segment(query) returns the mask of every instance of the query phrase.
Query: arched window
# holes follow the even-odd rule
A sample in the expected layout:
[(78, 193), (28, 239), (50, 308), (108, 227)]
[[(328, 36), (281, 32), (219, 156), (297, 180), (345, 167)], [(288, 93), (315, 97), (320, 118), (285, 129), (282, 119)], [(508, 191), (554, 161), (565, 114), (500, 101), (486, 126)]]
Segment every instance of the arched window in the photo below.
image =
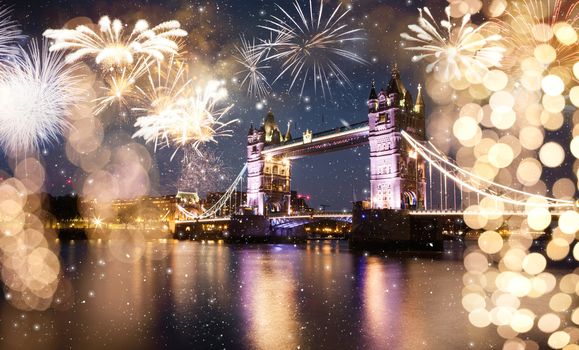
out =
[(278, 172), (278, 167), (279, 166), (275, 165), (273, 167), (273, 174), (277, 174)]

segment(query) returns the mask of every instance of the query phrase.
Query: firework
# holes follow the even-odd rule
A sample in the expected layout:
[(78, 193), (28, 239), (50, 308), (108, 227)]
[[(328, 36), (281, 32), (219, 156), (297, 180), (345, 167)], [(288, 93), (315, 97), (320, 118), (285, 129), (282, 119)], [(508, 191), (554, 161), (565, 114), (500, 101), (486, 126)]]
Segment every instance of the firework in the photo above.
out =
[(505, 48), (495, 44), (503, 38), (500, 34), (485, 35), (484, 30), (486, 23), (474, 29), (470, 22), (471, 14), (465, 14), (458, 29), (451, 21), (449, 6), (445, 10), (448, 19), (440, 21), (439, 27), (429, 9), (425, 7), (419, 10), (420, 16), (417, 24), (409, 25), (408, 28), (413, 32), (415, 36), (405, 33), (400, 34), (403, 39), (420, 44), (421, 45), (409, 47), (405, 49), (420, 52), (412, 58), (416, 62), (426, 58), (431, 61), (426, 68), (426, 73), (437, 72), (444, 82), (462, 78), (466, 75), (482, 76), (493, 66), (500, 67)]
[(81, 94), (77, 86), (79, 78), (76, 74), (78, 67), (74, 65), (67, 65), (61, 53), (49, 52), (46, 41), (40, 45), (34, 40), (25, 48), (21, 48), (13, 60), (8, 61), (2, 66), (0, 74), (0, 145), (6, 152), (14, 154), (20, 151), (29, 151), (36, 150), (41, 146), (57, 140), (67, 126), (66, 118), (69, 113), (69, 108), (80, 100)]
[(227, 187), (231, 181), (231, 170), (226, 164), (221, 155), (209, 148), (203, 149), (203, 157), (199, 157), (194, 150), (185, 150), (185, 156), (182, 163), (181, 175), (178, 182), (178, 189), (184, 191), (195, 192), (200, 194), (215, 191), (220, 191)]
[(194, 87), (188, 80), (184, 87), (180, 87), (172, 94), (162, 94), (162, 99), (153, 101), (147, 114), (138, 118), (134, 126), (140, 129), (134, 133), (133, 137), (143, 137), (147, 143), (152, 142), (156, 145), (175, 146), (176, 150), (189, 144), (196, 151), (201, 144), (208, 142), (216, 142), (216, 137), (225, 136), (231, 136), (232, 132), (227, 127), (238, 120), (233, 120), (226, 122), (220, 121), (233, 105), (222, 108), (216, 107), (228, 94), (220, 81), (209, 81), (205, 87)]
[(319, 8), (315, 14), (311, 0), (309, 0), (309, 16), (304, 11), (297, 0), (293, 3), (298, 15), (297, 21), (288, 11), (277, 5), (286, 18), (281, 18), (274, 16), (261, 27), (268, 30), (276, 36), (276, 40), (262, 45), (273, 51), (267, 60), (281, 60), (281, 71), (274, 81), (289, 73), (291, 77), (290, 91), (298, 80), (302, 80), (301, 95), (309, 76), (313, 79), (315, 91), (319, 83), (324, 96), (327, 89), (330, 93), (330, 79), (335, 78), (340, 85), (350, 84), (350, 80), (334, 59), (344, 59), (358, 63), (366, 63), (366, 61), (354, 52), (344, 48), (342, 44), (363, 40), (359, 35), (362, 29), (349, 29), (344, 19), (350, 10), (340, 11), (341, 3), (332, 11), (330, 16), (324, 16), (323, 9), (323, 1), (320, 1)]
[(12, 55), (18, 52), (18, 49), (15, 45), (16, 42), (24, 37), (21, 33), (17, 23), (10, 17), (12, 10), (8, 7), (0, 6), (0, 56)]
[(114, 72), (111, 76), (107, 78), (107, 86), (102, 88), (106, 94), (102, 97), (96, 99), (97, 106), (95, 110), (95, 114), (99, 114), (104, 110), (114, 104), (126, 107), (130, 99), (135, 98), (137, 88), (136, 83), (148, 70), (152, 62), (147, 59), (140, 58), (135, 65), (121, 68), (119, 73)]
[[(159, 62), (155, 65), (150, 66), (147, 70), (147, 74), (144, 83), (136, 87), (137, 92), (135, 101), (138, 106), (131, 109), (139, 118), (149, 118), (145, 120), (151, 121), (157, 118), (161, 118), (173, 109), (175, 102), (184, 96), (193, 81), (187, 78), (186, 69), (186, 65), (181, 62), (175, 60), (175, 57), (170, 57), (172, 58), (163, 64)], [(166, 145), (168, 140), (155, 138), (155, 151), (159, 144)], [(147, 129), (151, 132), (153, 130)]]
[(166, 55), (178, 55), (181, 46), (174, 40), (186, 36), (187, 32), (180, 28), (180, 23), (175, 20), (164, 22), (151, 29), (147, 21), (141, 19), (137, 21), (131, 33), (127, 35), (124, 31), (125, 26), (118, 18), (111, 21), (108, 16), (102, 16), (98, 24), (98, 32), (85, 25), (78, 26), (74, 29), (47, 29), (43, 35), (55, 41), (50, 48), (51, 51), (72, 51), (65, 57), (68, 63), (75, 62), (89, 56), (94, 56), (96, 64), (106, 66), (104, 67), (130, 65), (135, 61), (135, 55), (144, 55), (162, 61)]
[(270, 87), (265, 76), (262, 72), (262, 70), (271, 68), (267, 65), (262, 65), (263, 59), (266, 54), (266, 50), (261, 47), (256, 45), (254, 40), (251, 43), (242, 36), (241, 39), (241, 46), (235, 46), (237, 53), (234, 57), (237, 62), (244, 68), (235, 74), (237, 75), (241, 74), (243, 77), (241, 84), (242, 88), (247, 83), (247, 92), (249, 96), (262, 97), (268, 94)]
[(527, 58), (535, 58), (541, 63), (551, 67), (558, 66), (571, 70), (574, 63), (579, 60), (578, 35), (577, 37), (579, 15), (577, 10), (579, 2), (557, 0), (553, 1), (522, 0), (512, 2), (503, 17), (494, 19), (491, 24), (497, 25), (499, 30), (505, 34), (505, 41), (510, 52), (505, 63), (508, 68), (509, 72), (518, 76), (522, 74), (521, 62)]
[(183, 62), (176, 60), (173, 55), (169, 60), (148, 66), (146, 71), (145, 80), (142, 84), (135, 86), (136, 92), (135, 100), (138, 106), (132, 109), (138, 116), (157, 115), (162, 114), (164, 110), (169, 108), (177, 99), (181, 97), (192, 82), (187, 76), (186, 71), (186, 66)]

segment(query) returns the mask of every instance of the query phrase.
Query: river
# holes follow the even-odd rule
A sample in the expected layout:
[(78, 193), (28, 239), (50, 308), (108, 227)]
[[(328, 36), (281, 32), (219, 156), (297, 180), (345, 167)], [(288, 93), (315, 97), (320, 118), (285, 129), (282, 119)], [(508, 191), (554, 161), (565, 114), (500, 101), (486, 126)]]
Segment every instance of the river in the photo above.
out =
[(461, 304), (462, 277), (464, 272), (462, 260), (463, 247), (458, 244), (448, 245), (443, 253), (378, 254), (349, 250), (347, 242), (325, 241), (294, 245), (235, 245), (168, 240), (145, 243), (143, 256), (137, 262), (125, 263), (105, 242), (83, 241), (61, 245), (61, 260), (69, 288), (58, 308), (40, 312), (25, 312), (16, 309), (4, 300), (0, 304), (0, 348), (13, 349), (165, 349), (445, 349), (501, 349), (503, 341), (492, 326), (482, 329), (471, 326)]

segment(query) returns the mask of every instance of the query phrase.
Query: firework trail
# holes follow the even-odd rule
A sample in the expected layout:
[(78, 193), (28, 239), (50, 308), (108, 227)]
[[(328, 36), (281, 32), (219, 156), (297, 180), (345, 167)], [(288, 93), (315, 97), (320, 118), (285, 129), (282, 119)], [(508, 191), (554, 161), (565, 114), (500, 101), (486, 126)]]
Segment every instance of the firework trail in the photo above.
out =
[(41, 146), (56, 141), (66, 128), (68, 124), (66, 118), (69, 114), (69, 109), (81, 99), (81, 92), (77, 87), (80, 82), (80, 78), (76, 74), (78, 66), (66, 64), (62, 53), (49, 52), (46, 41), (39, 45), (34, 39), (26, 48), (20, 48), (14, 59), (6, 62), (0, 69), (0, 145), (8, 154), (16, 154), (20, 151), (24, 152), (37, 150)]
[(175, 20), (168, 21), (151, 28), (146, 20), (138, 20), (128, 36), (124, 31), (125, 26), (118, 18), (111, 21), (108, 16), (102, 16), (98, 24), (98, 32), (85, 25), (78, 26), (74, 29), (49, 29), (44, 32), (44, 36), (55, 41), (49, 50), (54, 51), (72, 51), (65, 57), (68, 63), (75, 62), (89, 56), (94, 57), (97, 65), (101, 65), (106, 68), (133, 64), (136, 55), (143, 55), (154, 58), (160, 61), (164, 59), (165, 55), (179, 55), (180, 46), (176, 39), (187, 36), (187, 32), (180, 28), (180, 23)]
[(415, 36), (405, 33), (400, 34), (403, 39), (420, 44), (416, 46), (409, 47), (405, 49), (418, 52), (413, 58), (415, 62), (425, 59), (432, 61), (426, 67), (426, 73), (436, 72), (440, 74), (444, 81), (459, 79), (470, 73), (483, 77), (490, 67), (500, 67), (505, 48), (495, 44), (503, 38), (500, 34), (485, 35), (483, 30), (486, 23), (474, 29), (470, 22), (471, 14), (465, 14), (458, 28), (451, 21), (449, 6), (445, 10), (448, 19), (440, 21), (439, 27), (429, 9), (425, 7), (419, 10), (420, 14), (418, 24), (413, 24), (408, 26)]
[(332, 11), (329, 17), (324, 15), (324, 4), (321, 0), (318, 10), (314, 11), (311, 0), (309, 0), (309, 10), (304, 11), (297, 0), (293, 3), (297, 14), (297, 19), (286, 10), (278, 5), (285, 17), (281, 18), (276, 16), (267, 21), (267, 25), (260, 26), (276, 36), (276, 40), (272, 42), (266, 42), (261, 45), (272, 51), (267, 60), (281, 60), (281, 71), (273, 83), (288, 73), (292, 79), (289, 90), (291, 90), (298, 80), (302, 80), (301, 94), (302, 94), (307, 80), (311, 77), (316, 91), (319, 83), (325, 98), (326, 90), (331, 94), (330, 79), (336, 79), (340, 85), (350, 84), (350, 80), (335, 59), (343, 59), (363, 64), (367, 62), (355, 53), (342, 46), (346, 43), (364, 40), (358, 35), (362, 29), (349, 29), (345, 21), (345, 17), (350, 10), (340, 11), (341, 3)]
[(11, 8), (3, 6), (0, 6), (0, 56), (4, 56), (13, 55), (19, 52), (18, 46), (15, 46), (18, 40), (24, 38), (16, 21), (11, 18)]
[(267, 65), (262, 65), (264, 59), (267, 53), (262, 46), (256, 45), (255, 41), (250, 42), (242, 36), (240, 46), (235, 45), (236, 52), (235, 59), (244, 69), (234, 74), (242, 76), (241, 86), (247, 85), (247, 94), (250, 96), (260, 98), (267, 95), (271, 89), (262, 71), (271, 67)]

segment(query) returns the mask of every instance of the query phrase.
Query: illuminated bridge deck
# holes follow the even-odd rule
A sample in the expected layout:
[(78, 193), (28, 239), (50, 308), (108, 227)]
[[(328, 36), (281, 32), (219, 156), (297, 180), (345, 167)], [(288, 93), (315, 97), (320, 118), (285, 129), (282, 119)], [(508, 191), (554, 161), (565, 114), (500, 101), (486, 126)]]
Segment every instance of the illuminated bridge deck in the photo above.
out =
[[(333, 219), (346, 220), (351, 221), (352, 217), (352, 212), (326, 212), (324, 213), (306, 214), (284, 215), (273, 215), (267, 216), (268, 219), (277, 221), (286, 220), (290, 220)], [(408, 211), (408, 214), (414, 216), (462, 216), (466, 213), (463, 211), (428, 210), (423, 211)], [(213, 218), (194, 219), (186, 220), (177, 220), (176, 224), (197, 223), (204, 223), (227, 222), (232, 219), (229, 217), (217, 217)], [(496, 212), (488, 211), (480, 214), (484, 214), (494, 216), (499, 215), (508, 217), (515, 216), (525, 216), (529, 213), (522, 211), (506, 211)], [(551, 212), (551, 215), (558, 218), (563, 212)]]

